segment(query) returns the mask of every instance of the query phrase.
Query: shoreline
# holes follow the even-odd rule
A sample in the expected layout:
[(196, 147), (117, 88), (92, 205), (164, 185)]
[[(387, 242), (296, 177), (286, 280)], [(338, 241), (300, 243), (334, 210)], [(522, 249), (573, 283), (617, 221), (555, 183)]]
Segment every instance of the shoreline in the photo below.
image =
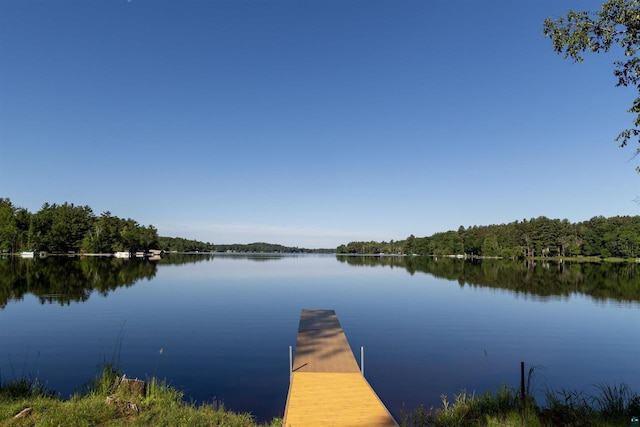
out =
[[(77, 423), (108, 426), (125, 423), (133, 425), (155, 425), (160, 419), (164, 425), (225, 425), (282, 427), (283, 419), (277, 416), (267, 422), (257, 420), (249, 412), (241, 414), (225, 408), (223, 402), (215, 399), (209, 403), (196, 404), (185, 400), (183, 392), (152, 376), (146, 380), (128, 379), (125, 374), (106, 364), (90, 384), (66, 399), (45, 387), (42, 382), (23, 379), (0, 383), (0, 421), (12, 421), (18, 425), (37, 425), (39, 419), (56, 425), (56, 420), (65, 425), (73, 420)], [(530, 368), (527, 380), (523, 378), (520, 388), (509, 387), (505, 384), (494, 391), (479, 395), (462, 390), (450, 400), (442, 394), (442, 407), (426, 410), (423, 404), (414, 409), (402, 409), (398, 415), (401, 426), (440, 426), (459, 425), (478, 426), (496, 425), (509, 426), (584, 425), (614, 426), (634, 424), (640, 416), (640, 394), (624, 384), (610, 386), (606, 384), (596, 384), (597, 394), (588, 394), (583, 390), (571, 390), (547, 391), (545, 404), (540, 406), (530, 394), (530, 388), (535, 376), (535, 368)]]

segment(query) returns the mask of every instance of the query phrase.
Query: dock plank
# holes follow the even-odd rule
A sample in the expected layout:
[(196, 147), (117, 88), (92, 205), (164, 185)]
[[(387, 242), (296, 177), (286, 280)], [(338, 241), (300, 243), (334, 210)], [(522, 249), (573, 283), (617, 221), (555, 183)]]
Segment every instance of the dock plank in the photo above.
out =
[(334, 311), (330, 310), (302, 310), (297, 338), (293, 368), (294, 372), (360, 372), (359, 368), (343, 330)]
[(288, 427), (326, 426), (372, 426), (390, 427), (398, 426), (380, 399), (361, 373), (352, 351), (336, 315), (334, 310), (302, 310), (301, 314), (290, 386), (284, 415), (283, 426)]

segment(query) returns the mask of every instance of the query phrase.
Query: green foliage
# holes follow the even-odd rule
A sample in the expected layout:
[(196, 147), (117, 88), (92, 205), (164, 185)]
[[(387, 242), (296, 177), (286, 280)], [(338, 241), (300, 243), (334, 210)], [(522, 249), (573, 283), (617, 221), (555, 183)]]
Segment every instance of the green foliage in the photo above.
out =
[(18, 247), (20, 247), (19, 240), (20, 230), (18, 226), (17, 211), (8, 198), (0, 198), (0, 249), (11, 253), (16, 252)]
[(31, 216), (28, 233), (28, 243), (31, 249), (56, 253), (74, 252), (80, 249), (83, 238), (95, 220), (92, 210), (87, 206), (76, 206), (65, 202), (61, 205), (45, 203), (39, 211)]
[(334, 251), (323, 249), (309, 249), (285, 246), (278, 244), (274, 244), (262, 242), (253, 242), (255, 243), (243, 244), (219, 244), (215, 246), (215, 251), (220, 252), (233, 252), (240, 253), (244, 252), (249, 253), (328, 253)]
[(504, 258), (594, 256), (632, 258), (640, 258), (640, 216), (621, 216), (606, 218), (599, 216), (586, 221), (574, 224), (565, 219), (552, 219), (542, 216), (537, 218), (498, 225), (461, 227), (456, 231), (436, 233), (431, 236), (418, 238), (412, 235), (404, 241), (390, 242), (351, 242), (336, 249), (339, 254), (410, 254), (443, 256), (454, 255), (462, 255), (468, 257), (500, 257)]
[(45, 251), (51, 253), (83, 252), (88, 253), (111, 253), (124, 250), (130, 251), (147, 250), (158, 246), (157, 230), (152, 226), (142, 226), (132, 219), (123, 219), (113, 216), (108, 211), (96, 218), (90, 206), (77, 206), (66, 202), (61, 205), (45, 203), (39, 211), (33, 214), (22, 208), (15, 207), (8, 198), (0, 198), (0, 248), (10, 253), (16, 253), (27, 250)]
[(168, 252), (211, 252), (215, 251), (215, 247), (213, 244), (204, 242), (177, 237), (158, 237), (159, 248)]
[[(618, 81), (616, 86), (634, 86), (640, 90), (640, 59), (637, 55), (640, 45), (640, 2), (631, 0), (607, 0), (602, 5), (600, 10), (594, 12), (569, 10), (567, 14), (556, 19), (548, 18), (544, 21), (544, 36), (552, 39), (554, 50), (558, 53), (577, 62), (583, 62), (585, 52), (610, 52), (612, 49), (623, 58), (614, 62), (614, 74)], [(627, 145), (630, 139), (640, 136), (640, 97), (636, 97), (628, 111), (635, 114), (634, 128), (623, 130), (615, 140), (623, 147)], [(635, 154), (640, 153), (640, 147)], [(640, 166), (636, 169), (640, 172)]]
[(412, 252), (419, 249), (415, 246), (416, 239), (410, 237), (407, 239), (409, 242), (407, 247), (407, 241), (396, 242), (392, 241), (388, 242), (377, 242), (373, 241), (367, 242), (350, 242), (346, 245), (340, 245), (336, 250), (337, 253), (346, 254), (394, 254), (399, 255), (410, 249)]
[(309, 249), (285, 246), (278, 244), (274, 244), (262, 242), (257, 242), (246, 244), (215, 244), (208, 242), (204, 242), (177, 237), (158, 237), (159, 248), (167, 252), (177, 252), (181, 253), (200, 252), (218, 252), (241, 253), (333, 253), (333, 250), (327, 249)]

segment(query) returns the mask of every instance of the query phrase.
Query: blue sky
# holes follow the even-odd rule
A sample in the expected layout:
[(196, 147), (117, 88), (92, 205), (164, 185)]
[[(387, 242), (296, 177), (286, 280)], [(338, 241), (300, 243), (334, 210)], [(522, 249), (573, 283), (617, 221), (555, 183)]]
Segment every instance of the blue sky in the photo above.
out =
[(638, 92), (616, 87), (612, 69), (613, 55), (588, 56), (582, 65), (560, 58), (542, 35), (542, 20), (575, 9), (598, 9), (601, 2), (581, 0), (402, 1), (354, 0), (222, 0), (218, 1), (110, 0), (45, 1), (0, 0), (0, 195), (35, 213), (43, 203), (70, 202), (156, 226), (160, 234), (223, 243), (265, 241), (303, 247), (332, 247), (354, 240), (396, 240), (474, 225), (505, 223), (540, 216), (581, 221), (597, 215), (639, 215), (640, 206), (633, 201), (640, 193), (637, 159), (630, 161), (637, 145), (621, 150), (612, 140), (620, 131), (632, 125), (633, 116), (626, 112)]

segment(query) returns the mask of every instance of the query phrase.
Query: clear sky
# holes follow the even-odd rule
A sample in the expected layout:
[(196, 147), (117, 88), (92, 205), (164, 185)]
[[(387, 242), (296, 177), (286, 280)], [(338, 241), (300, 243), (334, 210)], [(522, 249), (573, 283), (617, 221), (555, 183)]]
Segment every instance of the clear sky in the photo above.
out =
[(598, 9), (601, 2), (589, 0), (386, 1), (372, 0), (68, 0), (62, 1), (0, 0), (0, 197), (9, 197), (14, 204), (36, 213), (44, 203), (74, 203), (157, 227), (160, 235), (185, 237), (216, 243), (268, 242), (303, 247), (332, 247), (355, 240), (396, 240), (474, 225), (498, 224), (540, 216), (581, 221), (595, 216), (640, 215), (638, 160), (630, 160), (638, 144), (621, 150), (612, 140), (623, 129), (632, 126), (633, 115), (626, 112), (638, 92), (631, 88), (616, 88), (611, 55), (591, 55), (580, 65), (561, 58), (542, 34), (543, 19), (574, 9)]

